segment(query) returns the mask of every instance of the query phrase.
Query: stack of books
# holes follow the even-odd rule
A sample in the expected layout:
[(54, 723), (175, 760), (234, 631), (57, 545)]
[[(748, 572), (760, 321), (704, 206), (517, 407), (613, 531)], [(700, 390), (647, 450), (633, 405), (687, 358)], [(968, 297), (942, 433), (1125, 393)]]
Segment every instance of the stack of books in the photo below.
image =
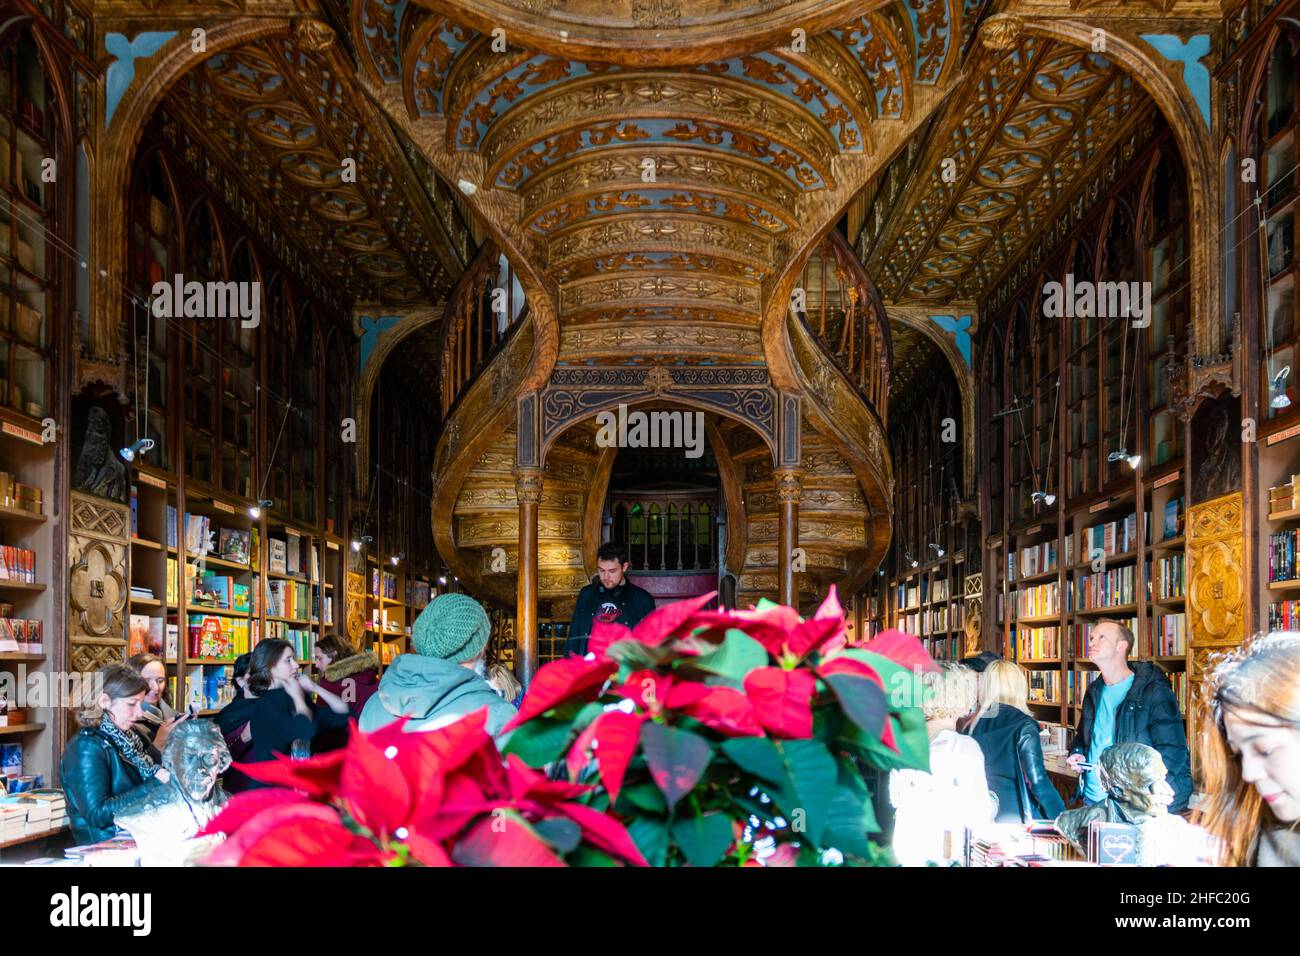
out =
[(1300, 509), (1300, 475), (1292, 475), (1287, 482), (1269, 489), (1269, 510), (1270, 514), (1284, 513)]

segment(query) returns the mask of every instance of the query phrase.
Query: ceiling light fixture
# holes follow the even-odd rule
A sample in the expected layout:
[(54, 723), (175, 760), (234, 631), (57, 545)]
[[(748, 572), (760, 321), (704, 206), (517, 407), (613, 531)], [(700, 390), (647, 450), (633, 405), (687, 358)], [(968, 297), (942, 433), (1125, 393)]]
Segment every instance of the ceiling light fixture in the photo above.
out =
[(260, 519), (264, 509), (268, 509), (272, 506), (273, 502), (267, 499), (261, 499), (254, 505), (249, 507), (248, 512), (251, 518), (255, 520)]
[(1290, 374), (1291, 370), (1289, 364), (1277, 372), (1270, 381), (1270, 391), (1272, 395), (1270, 402), (1270, 406), (1275, 409), (1284, 409), (1290, 407), (1292, 403), (1286, 392), (1285, 383)]
[(363, 546), (373, 542), (373, 537), (369, 535), (363, 535), (358, 539), (353, 539), (351, 543), (352, 550), (355, 552), (360, 552)]

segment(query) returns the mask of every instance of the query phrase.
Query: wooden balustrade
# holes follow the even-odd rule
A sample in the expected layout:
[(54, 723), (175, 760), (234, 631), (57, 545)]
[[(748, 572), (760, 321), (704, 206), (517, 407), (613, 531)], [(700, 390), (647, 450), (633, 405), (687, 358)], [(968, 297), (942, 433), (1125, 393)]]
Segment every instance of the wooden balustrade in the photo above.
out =
[(449, 298), (443, 328), (441, 397), (443, 417), (495, 355), (510, 330), (521, 322), (526, 312), (526, 301), (511, 266), (494, 244), (488, 242), (462, 276)]
[(717, 497), (693, 491), (684, 493), (638, 494), (613, 494), (610, 505), (612, 520), (612, 540), (626, 543), (632, 568), (635, 572), (672, 571), (711, 571), (717, 568)]
[(827, 355), (832, 358), (865, 399), (873, 405), (883, 424), (887, 423), (887, 414), (892, 348), (887, 316), (874, 286), (857, 257), (838, 231), (832, 231), (811, 255), (805, 265), (799, 286), (805, 293), (805, 310), (799, 315)]

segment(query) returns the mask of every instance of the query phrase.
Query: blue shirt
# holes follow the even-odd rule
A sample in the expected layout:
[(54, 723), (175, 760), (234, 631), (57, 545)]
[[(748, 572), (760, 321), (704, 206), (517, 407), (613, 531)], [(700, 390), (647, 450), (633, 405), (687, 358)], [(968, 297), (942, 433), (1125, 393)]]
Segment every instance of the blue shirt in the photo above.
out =
[[(1099, 766), (1101, 755), (1115, 742), (1116, 716), (1119, 707), (1133, 684), (1135, 675), (1131, 673), (1127, 678), (1113, 685), (1103, 683), (1094, 719), (1087, 762), (1095, 767)], [(1107, 794), (1101, 785), (1099, 768), (1086, 772), (1084, 782), (1084, 798), (1090, 804), (1103, 800)]]

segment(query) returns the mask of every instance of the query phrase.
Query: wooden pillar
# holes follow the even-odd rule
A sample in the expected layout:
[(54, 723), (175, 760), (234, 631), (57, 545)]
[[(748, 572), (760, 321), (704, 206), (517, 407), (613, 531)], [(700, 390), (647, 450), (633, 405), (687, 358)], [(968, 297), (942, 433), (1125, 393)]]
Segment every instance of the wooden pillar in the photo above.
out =
[(515, 470), (518, 522), (517, 630), (518, 646), (522, 652), (522, 671), (519, 676), (525, 687), (529, 686), (538, 666), (537, 584), (538, 580), (538, 510), (542, 489), (542, 470), (533, 468), (520, 468)]
[(797, 598), (793, 562), (793, 552), (798, 546), (798, 507), (801, 494), (802, 471), (794, 468), (784, 468), (773, 471), (778, 501), (778, 599), (780, 603), (797, 608)]

